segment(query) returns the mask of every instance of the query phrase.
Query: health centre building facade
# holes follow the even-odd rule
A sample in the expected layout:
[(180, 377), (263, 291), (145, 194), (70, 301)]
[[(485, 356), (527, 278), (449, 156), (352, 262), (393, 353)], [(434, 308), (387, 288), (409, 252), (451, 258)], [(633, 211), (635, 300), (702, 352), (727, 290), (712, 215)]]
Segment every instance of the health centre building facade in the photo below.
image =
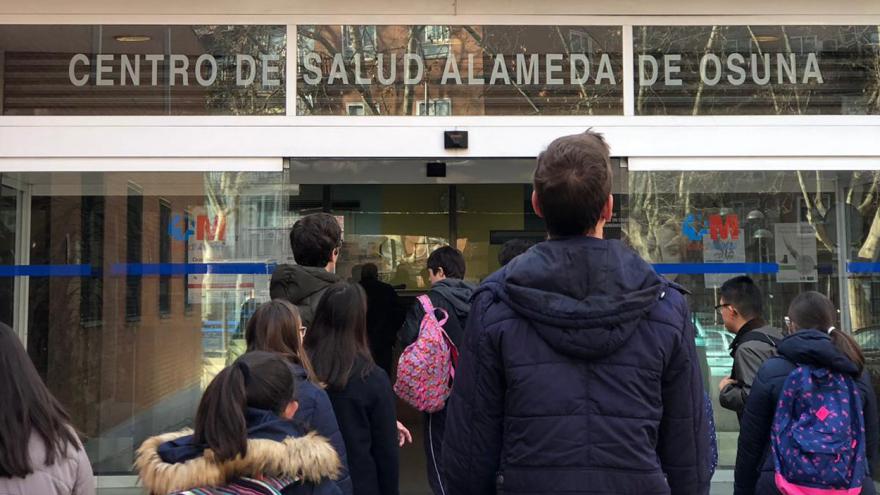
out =
[[(242, 351), (242, 324), (256, 305), (268, 299), (268, 281), (275, 264), (292, 262), (287, 235), (294, 220), (310, 212), (327, 211), (339, 218), (345, 238), (338, 275), (356, 281), (359, 264), (370, 262), (406, 297), (425, 289), (424, 263), (432, 248), (450, 243), (463, 251), (474, 283), (498, 268), (499, 247), (510, 238), (541, 239), (543, 225), (529, 207), (534, 158), (555, 137), (592, 128), (605, 134), (614, 155), (615, 220), (607, 229), (688, 289), (707, 388), (712, 396), (730, 370), (729, 335), (714, 310), (719, 284), (737, 274), (751, 274), (767, 295), (767, 319), (779, 327), (791, 298), (806, 289), (827, 293), (840, 310), (841, 325), (858, 338), (880, 383), (880, 3), (779, 2), (771, 8), (760, 2), (620, 2), (427, 0), (301, 3), (272, 0), (131, 4), (41, 1), (0, 6), (0, 319), (18, 332), (43, 377), (88, 438), (86, 447), (104, 486), (129, 483), (133, 450), (149, 435), (190, 424), (201, 391), (214, 374)], [(723, 467), (733, 465), (736, 445), (736, 416), (715, 405)]]

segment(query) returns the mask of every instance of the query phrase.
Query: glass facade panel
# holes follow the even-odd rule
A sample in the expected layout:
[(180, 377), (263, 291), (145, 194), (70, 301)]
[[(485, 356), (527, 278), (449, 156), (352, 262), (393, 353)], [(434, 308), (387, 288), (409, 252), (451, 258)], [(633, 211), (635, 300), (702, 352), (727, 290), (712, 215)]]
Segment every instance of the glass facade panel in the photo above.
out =
[(839, 187), (850, 182), (850, 175), (831, 172), (780, 172), (758, 171), (724, 172), (685, 171), (681, 172), (629, 172), (629, 193), (624, 231), (625, 240), (643, 256), (654, 263), (657, 270), (690, 290), (689, 300), (697, 332), (697, 344), (708, 392), (713, 400), (720, 451), (720, 466), (732, 467), (735, 461), (738, 424), (736, 414), (720, 407), (718, 400), (718, 383), (730, 374), (732, 363), (728, 348), (734, 335), (727, 331), (714, 307), (719, 301), (718, 288), (726, 280), (738, 274), (749, 274), (764, 292), (764, 318), (771, 325), (783, 329), (783, 318), (792, 299), (804, 291), (815, 290), (827, 295), (843, 311), (856, 309), (851, 305), (847, 309), (841, 289), (841, 276), (835, 213), (853, 194), (839, 195)]
[(0, 25), (0, 115), (283, 115), (285, 111), (286, 28), (282, 26), (232, 26), (228, 25), (170, 26), (140, 25)]
[[(844, 236), (842, 246), (847, 254), (847, 277), (845, 286), (852, 332), (864, 352), (875, 391), (880, 392), (880, 197), (877, 192), (880, 181), (880, 172), (875, 171), (859, 171), (845, 174), (844, 191), (844, 200), (829, 220), (830, 231), (836, 232), (841, 221), (844, 226), (841, 230)], [(876, 473), (880, 467), (876, 465), (871, 467)]]
[[(213, 375), (226, 364), (228, 351), (235, 346), (242, 309), (248, 301), (267, 301), (269, 276), (279, 254), (285, 254), (289, 216), (282, 195), (285, 190), (281, 173), (48, 173), (0, 174), (32, 190), (29, 219), (31, 264), (19, 268), (18, 277), (30, 275), (25, 295), (28, 324), (26, 329), (28, 351), (45, 381), (71, 414), (76, 427), (86, 435), (85, 445), (97, 475), (129, 474), (134, 451), (147, 436), (190, 425), (201, 391)], [(11, 264), (4, 256), (0, 270), (0, 289), (13, 283)], [(246, 209), (258, 199), (264, 207), (254, 214)], [(0, 221), (7, 228), (5, 208), (0, 210)]]
[[(424, 115), (428, 116), (515, 115), (623, 115), (622, 26), (303, 25), (297, 27), (297, 115)], [(286, 26), (263, 25), (0, 25), (0, 115), (285, 115)], [(878, 66), (880, 59), (880, 38), (875, 25), (828, 26), (785, 25), (717, 26), (633, 26), (633, 77), (636, 115), (836, 115), (877, 114), (880, 110)]]
[(436, 248), (448, 244), (450, 237), (448, 186), (433, 184), (403, 185), (386, 184), (379, 185), (301, 185), (299, 196), (291, 197), (291, 209), (302, 215), (324, 210), (337, 217), (343, 227), (344, 240), (337, 266), (337, 274), (344, 279), (356, 282), (360, 280), (360, 265), (373, 262), (378, 267), (380, 278), (402, 290), (420, 290), (430, 285), (427, 277), (423, 272), (428, 255)]
[(526, 26), (368, 25), (306, 25), (297, 27), (298, 47), (297, 115), (622, 115), (622, 47), (621, 28), (616, 26)]
[[(16, 290), (24, 287), (28, 350), (43, 378), (72, 414), (76, 426), (88, 436), (86, 447), (99, 475), (128, 473), (134, 449), (149, 435), (190, 425), (200, 393), (215, 373), (244, 351), (243, 325), (258, 304), (268, 300), (269, 279), (276, 263), (292, 263), (288, 229), (301, 216), (323, 210), (335, 216), (345, 230), (337, 274), (357, 282), (362, 263), (377, 263), (381, 278), (398, 288), (405, 309), (414, 294), (428, 289), (425, 262), (433, 248), (452, 243), (466, 254), (468, 281), (479, 282), (498, 268), (497, 256), (503, 241), (512, 238), (542, 239), (544, 223), (531, 211), (529, 175), (533, 159), (450, 161), (448, 178), (425, 178), (423, 160), (292, 160), (289, 171), (276, 173), (3, 173), (0, 180), (31, 191), (28, 197), (5, 185), (0, 204), (0, 284), (3, 321), (14, 320)], [(686, 172), (629, 171), (614, 162), (616, 218), (606, 229), (607, 237), (622, 239), (669, 277), (687, 288), (697, 330), (697, 345), (707, 389), (714, 402), (723, 468), (734, 465), (738, 425), (735, 414), (718, 406), (718, 383), (732, 368), (728, 347), (733, 338), (714, 311), (720, 283), (741, 272), (751, 275), (765, 292), (767, 322), (780, 328), (791, 298), (808, 289), (826, 293), (841, 310), (841, 328), (850, 328), (865, 350), (875, 383), (880, 384), (880, 341), (876, 316), (880, 307), (880, 191), (880, 173), (873, 171), (839, 172), (792, 171)], [(15, 269), (16, 245), (30, 245), (30, 264)], [(15, 242), (24, 221), (29, 223), (30, 243)], [(418, 430), (419, 417), (401, 408), (401, 415)], [(404, 476), (420, 484), (421, 463)], [(27, 285), (15, 284), (16, 276), (30, 276)], [(509, 183), (495, 176), (506, 169)], [(393, 176), (413, 182), (394, 184)]]
[[(17, 225), (19, 201), (17, 191), (0, 183), (0, 266), (10, 266), (16, 264), (17, 239), (18, 231)], [(0, 321), (12, 327), (14, 320), (14, 277), (0, 277)]]
[(880, 71), (880, 32), (876, 26), (717, 26), (633, 26), (634, 64), (633, 71), (636, 115), (852, 115), (880, 113)]

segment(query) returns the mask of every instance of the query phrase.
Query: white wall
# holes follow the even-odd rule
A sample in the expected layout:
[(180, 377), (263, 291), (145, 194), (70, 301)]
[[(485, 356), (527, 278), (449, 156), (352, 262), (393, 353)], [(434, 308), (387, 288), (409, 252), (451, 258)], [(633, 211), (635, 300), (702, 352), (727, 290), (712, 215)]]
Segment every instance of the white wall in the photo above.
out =
[[(30, 118), (0, 118), (0, 170), (59, 170), (63, 169), (144, 170), (163, 165), (150, 160), (121, 161), (115, 158), (168, 157), (163, 169), (235, 169), (237, 160), (200, 160), (191, 162), (177, 158), (218, 157), (534, 157), (555, 137), (578, 132), (590, 127), (606, 134), (614, 155), (632, 157), (661, 157), (674, 160), (686, 157), (833, 157), (820, 168), (880, 168), (880, 117), (855, 117), (567, 117), (493, 117), (429, 118), (371, 117), (352, 119), (341, 117), (288, 117), (243, 119), (237, 123), (231, 117), (204, 121), (193, 118), (40, 118), (31, 125), (21, 125)], [(443, 150), (443, 130), (468, 129), (470, 149), (461, 151)], [(756, 168), (790, 168), (783, 159), (753, 163)], [(248, 159), (241, 162), (249, 167), (278, 167), (278, 162), (259, 162)], [(91, 160), (59, 161), (58, 157), (95, 157)], [(699, 166), (699, 161), (689, 160), (690, 166)], [(660, 166), (670, 168), (669, 159)], [(731, 167), (744, 167), (740, 161)]]

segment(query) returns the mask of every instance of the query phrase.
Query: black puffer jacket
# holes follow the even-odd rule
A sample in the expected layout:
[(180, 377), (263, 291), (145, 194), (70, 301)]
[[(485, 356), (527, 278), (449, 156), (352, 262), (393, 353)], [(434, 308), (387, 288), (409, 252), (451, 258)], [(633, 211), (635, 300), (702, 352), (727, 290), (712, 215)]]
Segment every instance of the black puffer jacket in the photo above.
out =
[(359, 360), (354, 366), (347, 384), (342, 390), (328, 387), (327, 392), (333, 407), (345, 444), (355, 495), (397, 495), (399, 491), (399, 452), (396, 422), (395, 400), (389, 379), (384, 370), (365, 360)]
[(291, 370), (296, 381), (296, 400), (300, 404), (293, 419), (309, 430), (313, 430), (330, 442), (339, 455), (340, 463), (340, 470), (335, 482), (344, 495), (352, 495), (353, 491), (351, 478), (348, 471), (348, 463), (343, 436), (339, 428), (332, 404), (326, 392), (308, 380), (306, 370), (297, 364), (291, 364)]
[(323, 268), (281, 264), (277, 266), (272, 276), (270, 284), (270, 295), (272, 299), (286, 299), (299, 308), (304, 327), (310, 326), (321, 297), (327, 288), (340, 280), (335, 274), (328, 272)]
[(700, 495), (709, 490), (709, 437), (701, 375), (696, 356), (694, 331), (684, 296), (627, 247), (615, 241), (580, 237), (548, 241), (537, 245), (488, 278), (474, 296), (448, 411), (442, 461), (447, 492), (457, 495), (503, 493), (530, 494), (562, 493), (581, 494)]

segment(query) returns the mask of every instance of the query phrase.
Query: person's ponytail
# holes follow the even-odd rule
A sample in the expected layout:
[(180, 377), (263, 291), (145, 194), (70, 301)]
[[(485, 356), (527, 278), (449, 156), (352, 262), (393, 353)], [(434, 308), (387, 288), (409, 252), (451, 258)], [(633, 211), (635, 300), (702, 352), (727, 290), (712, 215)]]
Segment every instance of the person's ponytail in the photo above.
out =
[(859, 345), (851, 335), (832, 327), (829, 332), (832, 342), (837, 349), (848, 357), (853, 363), (857, 365), (860, 376), (863, 371), (865, 366), (865, 360), (864, 355)]
[(814, 291), (809, 291), (796, 296), (789, 308), (789, 316), (798, 329), (814, 329), (828, 333), (834, 346), (857, 366), (860, 374), (864, 370), (865, 358), (857, 342), (847, 333), (834, 327), (834, 321), (836, 317), (836, 310), (832, 301), (822, 294)]
[(208, 386), (200, 402), (195, 419), (194, 440), (197, 444), (205, 444), (212, 450), (217, 461), (233, 460), (238, 455), (245, 456), (247, 452), (247, 427), (245, 415), (247, 404), (246, 381), (248, 372), (246, 364), (237, 361), (234, 365), (222, 370)]

